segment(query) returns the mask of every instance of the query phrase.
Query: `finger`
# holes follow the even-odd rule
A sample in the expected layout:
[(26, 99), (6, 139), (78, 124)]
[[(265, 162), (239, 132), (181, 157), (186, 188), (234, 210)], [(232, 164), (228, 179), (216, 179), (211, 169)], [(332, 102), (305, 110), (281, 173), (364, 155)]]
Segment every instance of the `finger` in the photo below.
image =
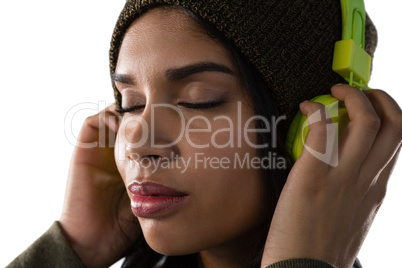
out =
[(114, 104), (101, 111), (97, 114), (86, 118), (82, 127), (78, 138), (78, 142), (77, 146), (81, 148), (92, 148), (100, 146), (104, 146), (107, 144), (113, 144), (115, 134), (118, 130), (120, 123), (120, 119), (116, 111), (115, 113)]
[(361, 183), (366, 184), (371, 184), (370, 177), (378, 173), (386, 166), (396, 153), (402, 141), (402, 113), (400, 108), (396, 102), (385, 92), (378, 90), (373, 90), (365, 93), (372, 104), (381, 121), (381, 125), (380, 130), (370, 151), (363, 163), (360, 169), (360, 173)]
[(87, 118), (86, 123), (88, 125), (93, 128), (97, 129), (101, 129), (105, 127), (112, 129), (113, 131), (117, 132), (120, 120), (119, 121), (120, 115), (116, 112), (115, 108), (115, 104), (112, 104), (97, 114), (93, 116)]
[(302, 113), (307, 116), (310, 131), (307, 136), (303, 151), (300, 157), (300, 162), (304, 167), (304, 169), (315, 174), (322, 172), (326, 172), (328, 169), (328, 165), (331, 161), (332, 157), (333, 142), (335, 133), (335, 128), (324, 105), (314, 102), (307, 101), (302, 103), (300, 107)]
[(336, 85), (331, 89), (333, 96), (343, 101), (344, 101), (350, 120), (345, 130), (345, 135), (341, 136), (339, 160), (340, 165), (342, 165), (346, 168), (354, 168), (359, 167), (367, 155), (376, 137), (380, 127), (380, 120), (373, 107), (366, 95), (356, 88), (346, 85)]

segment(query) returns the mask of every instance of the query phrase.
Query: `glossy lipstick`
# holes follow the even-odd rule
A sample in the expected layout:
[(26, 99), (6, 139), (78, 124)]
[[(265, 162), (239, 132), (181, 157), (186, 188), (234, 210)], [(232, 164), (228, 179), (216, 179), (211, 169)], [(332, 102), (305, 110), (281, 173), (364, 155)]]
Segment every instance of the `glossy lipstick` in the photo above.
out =
[(165, 215), (182, 205), (185, 201), (187, 197), (187, 194), (177, 191), (174, 189), (157, 183), (151, 182), (145, 182), (141, 183), (135, 182), (129, 185), (128, 189), (133, 195), (131, 199), (131, 208), (134, 214), (138, 217), (148, 218), (152, 218)]

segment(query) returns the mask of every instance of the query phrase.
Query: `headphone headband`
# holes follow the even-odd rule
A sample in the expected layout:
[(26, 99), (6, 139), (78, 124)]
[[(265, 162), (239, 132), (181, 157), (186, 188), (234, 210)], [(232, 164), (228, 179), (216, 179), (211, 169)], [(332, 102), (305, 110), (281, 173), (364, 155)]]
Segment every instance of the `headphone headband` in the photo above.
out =
[(371, 62), (371, 56), (364, 50), (366, 13), (363, 0), (341, 0), (343, 33), (342, 34), (342, 40), (335, 43), (334, 57), (333, 60), (333, 70), (344, 78), (351, 85), (356, 85), (360, 87), (367, 87), (370, 78)]

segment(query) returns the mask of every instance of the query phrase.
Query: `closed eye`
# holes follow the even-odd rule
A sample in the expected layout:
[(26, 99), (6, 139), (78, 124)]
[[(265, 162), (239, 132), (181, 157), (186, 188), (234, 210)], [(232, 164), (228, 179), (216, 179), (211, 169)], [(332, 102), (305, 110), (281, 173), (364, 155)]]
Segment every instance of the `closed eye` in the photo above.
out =
[(224, 101), (223, 100), (220, 100), (216, 101), (204, 102), (192, 103), (180, 102), (179, 105), (185, 108), (200, 110), (203, 109), (209, 109), (217, 107), (222, 104), (223, 104)]
[(138, 106), (127, 107), (129, 108), (116, 109), (116, 113), (117, 112), (121, 115), (125, 115), (123, 114), (133, 112), (138, 112), (144, 109), (145, 107), (145, 105), (136, 105)]
[[(185, 108), (198, 110), (205, 109), (209, 109), (217, 107), (222, 104), (223, 104), (224, 100), (220, 100), (216, 101), (203, 102), (193, 103), (181, 102), (177, 104)], [(127, 107), (129, 108), (116, 109), (116, 110), (120, 115), (124, 115), (126, 113), (134, 112), (138, 112), (144, 109), (146, 105), (137, 105), (139, 106)]]

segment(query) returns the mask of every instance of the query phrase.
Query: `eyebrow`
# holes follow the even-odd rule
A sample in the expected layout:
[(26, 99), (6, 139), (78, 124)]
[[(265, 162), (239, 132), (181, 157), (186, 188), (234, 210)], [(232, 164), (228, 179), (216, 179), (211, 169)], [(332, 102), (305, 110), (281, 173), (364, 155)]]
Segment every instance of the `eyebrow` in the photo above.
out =
[[(235, 73), (228, 67), (224, 65), (211, 62), (202, 62), (188, 65), (182, 67), (169, 69), (165, 71), (165, 76), (168, 80), (175, 81), (181, 80), (195, 74), (205, 72), (218, 72), (231, 75), (235, 75)], [(116, 73), (112, 75), (112, 79), (114, 82), (118, 82), (126, 84), (135, 85), (135, 80), (132, 76), (125, 74), (120, 74)]]
[(135, 83), (135, 82), (134, 78), (126, 74), (122, 74), (115, 73), (111, 76), (113, 82), (121, 82), (119, 83), (134, 85)]
[(235, 73), (228, 67), (224, 65), (211, 62), (199, 62), (201, 63), (197, 63), (181, 67), (180, 68), (168, 69), (165, 73), (166, 78), (170, 80), (175, 81), (181, 80), (195, 74), (205, 72), (219, 72), (231, 75), (235, 75)]

